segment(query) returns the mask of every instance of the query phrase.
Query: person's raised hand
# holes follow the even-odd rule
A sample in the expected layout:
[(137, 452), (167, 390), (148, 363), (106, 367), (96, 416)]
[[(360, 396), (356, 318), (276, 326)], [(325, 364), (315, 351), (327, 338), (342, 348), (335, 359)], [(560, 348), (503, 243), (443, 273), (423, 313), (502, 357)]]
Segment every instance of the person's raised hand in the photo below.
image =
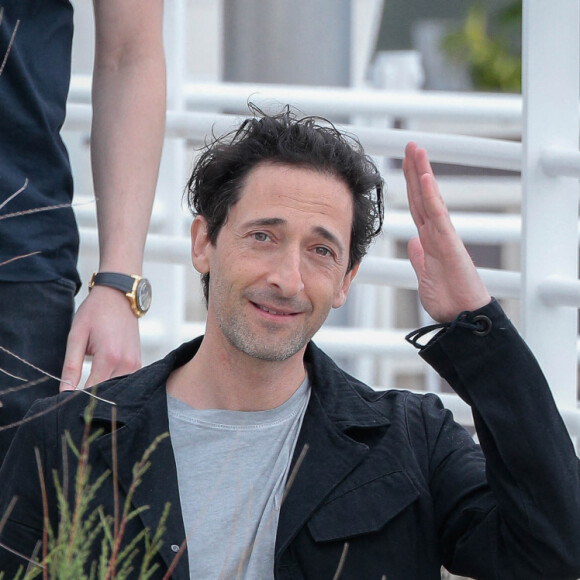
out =
[(423, 307), (434, 320), (441, 322), (451, 322), (460, 312), (475, 310), (489, 303), (491, 298), (478, 273), (463, 243), (452, 225), (448, 212), (441, 195), (425, 150), (420, 148), (414, 143), (409, 143), (406, 148), (403, 169), (407, 185), (407, 192), (410, 210), (418, 232), (418, 236), (410, 240), (408, 246), (409, 257), (418, 279), (419, 296)]

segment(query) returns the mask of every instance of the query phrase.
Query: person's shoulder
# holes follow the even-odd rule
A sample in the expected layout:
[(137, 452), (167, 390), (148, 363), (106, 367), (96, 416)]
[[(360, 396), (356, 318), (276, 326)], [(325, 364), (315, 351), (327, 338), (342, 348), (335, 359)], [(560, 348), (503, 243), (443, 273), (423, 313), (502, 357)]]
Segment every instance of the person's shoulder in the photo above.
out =
[(131, 373), (114, 377), (90, 387), (64, 391), (56, 395), (39, 399), (32, 405), (27, 415), (27, 422), (38, 416), (54, 415), (60, 417), (82, 414), (84, 409), (91, 405), (97, 406), (105, 404), (122, 405), (126, 402), (134, 403), (147, 394), (150, 390), (163, 384), (175, 364), (175, 354), (179, 349), (170, 353), (165, 357)]
[[(439, 398), (435, 394), (395, 388), (386, 388), (379, 386), (371, 386), (344, 370), (327, 354), (313, 343), (311, 341), (306, 352), (305, 361), (312, 377), (317, 384), (321, 382), (329, 384), (332, 388), (333, 392), (339, 396), (343, 389), (352, 392), (369, 403), (379, 405), (402, 405), (407, 404), (418, 406), (425, 404), (429, 406), (442, 406)], [(336, 388), (339, 384), (342, 388)]]
[(445, 408), (438, 394), (428, 392), (414, 391), (408, 389), (392, 388), (371, 387), (355, 379), (351, 384), (369, 404), (391, 411), (399, 410), (403, 412), (415, 411), (428, 414), (433, 412), (438, 413), (446, 409)]

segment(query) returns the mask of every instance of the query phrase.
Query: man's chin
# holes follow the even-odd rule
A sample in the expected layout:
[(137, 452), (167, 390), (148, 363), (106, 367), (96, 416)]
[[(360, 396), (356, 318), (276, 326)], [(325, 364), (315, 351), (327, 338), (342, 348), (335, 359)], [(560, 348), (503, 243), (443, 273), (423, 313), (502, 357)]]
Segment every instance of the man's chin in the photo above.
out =
[(253, 342), (250, 345), (247, 340), (237, 341), (239, 340), (229, 341), (233, 346), (251, 358), (266, 362), (283, 362), (291, 358), (303, 350), (309, 339), (304, 340), (302, 337), (298, 340), (281, 342), (273, 341), (266, 343), (262, 341), (261, 343)]
[(246, 350), (244, 352), (249, 356), (255, 359), (265, 362), (283, 362), (290, 359), (303, 349), (304, 344), (298, 348), (274, 349), (270, 348)]

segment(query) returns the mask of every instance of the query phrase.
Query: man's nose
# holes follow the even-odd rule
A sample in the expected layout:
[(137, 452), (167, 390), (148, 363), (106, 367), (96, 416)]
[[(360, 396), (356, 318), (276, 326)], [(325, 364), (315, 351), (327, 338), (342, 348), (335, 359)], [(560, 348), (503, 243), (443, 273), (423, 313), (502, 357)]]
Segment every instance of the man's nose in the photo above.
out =
[(304, 289), (304, 285), (302, 275), (302, 265), (301, 254), (299, 250), (289, 250), (276, 255), (272, 261), (271, 268), (268, 278), (268, 282), (277, 287), (281, 295), (285, 297), (291, 297), (297, 295)]

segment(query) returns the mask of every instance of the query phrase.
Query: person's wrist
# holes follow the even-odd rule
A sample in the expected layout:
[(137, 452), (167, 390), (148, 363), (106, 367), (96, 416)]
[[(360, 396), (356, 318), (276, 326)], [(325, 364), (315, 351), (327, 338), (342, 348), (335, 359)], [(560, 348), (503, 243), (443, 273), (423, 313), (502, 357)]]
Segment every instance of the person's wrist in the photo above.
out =
[(106, 286), (122, 292), (128, 300), (131, 309), (135, 316), (140, 317), (147, 313), (151, 305), (152, 293), (151, 284), (147, 279), (135, 274), (130, 275), (116, 272), (105, 272), (101, 271), (92, 274), (89, 284), (89, 292), (95, 286)]

